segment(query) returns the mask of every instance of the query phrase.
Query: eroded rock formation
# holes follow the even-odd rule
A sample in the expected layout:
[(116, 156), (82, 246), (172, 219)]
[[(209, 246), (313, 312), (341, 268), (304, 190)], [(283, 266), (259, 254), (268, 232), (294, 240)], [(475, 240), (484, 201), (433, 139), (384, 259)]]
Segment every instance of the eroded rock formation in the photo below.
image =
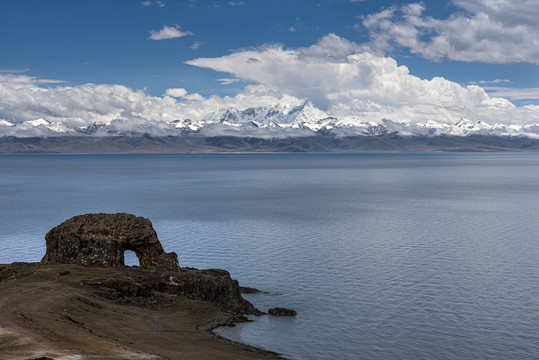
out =
[[(183, 298), (206, 301), (216, 304), (223, 310), (241, 314), (262, 314), (259, 310), (241, 296), (238, 282), (232, 279), (226, 270), (201, 270), (179, 267), (176, 252), (165, 253), (150, 220), (125, 213), (109, 214), (100, 213), (76, 216), (51, 229), (45, 236), (47, 249), (41, 264), (68, 264), (94, 266), (86, 269), (69, 265), (59, 268), (58, 276), (64, 279), (71, 278), (78, 273), (89, 274), (79, 278), (75, 283), (95, 288), (98, 294), (121, 304), (154, 305), (164, 303), (168, 300), (162, 294), (177, 295)], [(127, 249), (135, 252), (140, 262), (140, 269), (124, 267), (124, 253)], [(0, 282), (11, 275), (7, 272), (11, 267), (4, 269), (0, 265)], [(108, 269), (100, 269), (94, 267), (112, 267)]]
[(76, 264), (94, 266), (106, 266), (115, 267), (124, 265), (124, 251), (129, 250), (134, 252), (139, 260), (140, 266), (144, 268), (153, 267), (161, 267), (171, 270), (179, 268), (176, 252), (165, 253), (150, 220), (145, 218), (123, 213), (111, 214), (100, 213), (76, 216), (51, 229), (46, 235), (46, 253), (42, 260), (43, 264)]

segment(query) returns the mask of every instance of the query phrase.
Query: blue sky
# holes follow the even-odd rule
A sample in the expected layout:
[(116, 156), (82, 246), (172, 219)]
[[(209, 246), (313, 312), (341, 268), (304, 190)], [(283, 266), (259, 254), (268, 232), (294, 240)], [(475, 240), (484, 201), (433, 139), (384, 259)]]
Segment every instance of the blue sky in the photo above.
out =
[[(186, 93), (199, 95), (205, 98), (212, 96), (235, 96), (244, 92), (246, 85), (263, 85), (301, 99), (306, 98), (325, 108), (342, 103), (333, 100), (338, 95), (312, 95), (301, 91), (301, 79), (296, 88), (268, 77), (244, 72), (241, 64), (230, 64), (227, 56), (253, 51), (265, 58), (264, 48), (274, 47), (299, 53), (327, 38), (325, 51), (330, 51), (335, 44), (347, 44), (341, 59), (350, 54), (368, 52), (406, 66), (410, 75), (427, 80), (438, 77), (463, 86), (478, 84), (492, 97), (502, 96), (519, 107), (539, 104), (539, 25), (535, 24), (539, 14), (539, 2), (528, 0), (454, 0), (450, 1), (326, 0), (315, 1), (253, 0), (217, 1), (213, 0), (149, 1), (131, 0), (95, 1), (49, 0), (15, 0), (0, 2), (0, 41), (2, 48), (0, 59), (0, 74), (12, 82), (15, 77), (24, 77), (40, 88), (63, 87), (76, 87), (87, 83), (121, 85), (136, 91), (142, 89), (149, 96), (163, 97), (168, 89), (185, 89)], [(0, 113), (0, 118), (17, 121), (14, 115)], [(256, 71), (267, 71), (275, 75), (280, 69), (268, 67)], [(316, 72), (309, 72), (310, 62), (303, 77), (317, 76)]]

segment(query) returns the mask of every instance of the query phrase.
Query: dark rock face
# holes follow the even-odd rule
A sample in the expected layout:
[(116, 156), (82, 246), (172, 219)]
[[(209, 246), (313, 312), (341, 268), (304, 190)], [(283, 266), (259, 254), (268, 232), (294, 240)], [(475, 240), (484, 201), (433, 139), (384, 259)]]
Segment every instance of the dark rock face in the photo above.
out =
[(297, 314), (295, 310), (283, 308), (280, 308), (276, 307), (278, 308), (273, 308), (268, 310), (269, 315), (276, 316), (296, 316)]
[(124, 265), (124, 252), (131, 249), (138, 257), (141, 267), (160, 267), (171, 270), (179, 268), (176, 252), (165, 253), (160, 243), (150, 220), (130, 214), (119, 213), (115, 214), (104, 214), (100, 213), (76, 216), (55, 227), (46, 234), (46, 253), (41, 262), (45, 264), (76, 264), (94, 266), (104, 266), (115, 267)]
[(224, 310), (236, 313), (258, 315), (263, 314), (240, 295), (238, 281), (231, 278), (227, 271), (214, 269), (204, 270), (185, 268), (173, 271), (149, 271), (127, 268), (125, 272), (109, 278), (86, 281), (82, 281), (85, 285), (89, 285), (99, 290), (104, 297), (125, 304), (144, 304), (149, 301), (157, 294), (171, 294), (194, 300), (201, 300), (214, 303)]

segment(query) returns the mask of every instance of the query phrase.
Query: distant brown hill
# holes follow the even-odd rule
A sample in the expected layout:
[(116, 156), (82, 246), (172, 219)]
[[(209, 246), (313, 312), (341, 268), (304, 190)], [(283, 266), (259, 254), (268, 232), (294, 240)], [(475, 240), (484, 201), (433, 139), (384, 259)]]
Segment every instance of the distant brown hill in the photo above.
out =
[(0, 137), (0, 154), (61, 153), (89, 153), (93, 154), (104, 153), (221, 153), (244, 152), (319, 152), (323, 153), (346, 152), (405, 152), (462, 151), (539, 151), (539, 140), (525, 137), (507, 137), (474, 135), (470, 136), (402, 136), (394, 134), (388, 134), (377, 136), (365, 136), (343, 137), (319, 136), (268, 139), (264, 138), (226, 136), (209, 137), (191, 136), (179, 136), (157, 137), (146, 135), (135, 137), (118, 136), (104, 137), (38, 137), (30, 138)]

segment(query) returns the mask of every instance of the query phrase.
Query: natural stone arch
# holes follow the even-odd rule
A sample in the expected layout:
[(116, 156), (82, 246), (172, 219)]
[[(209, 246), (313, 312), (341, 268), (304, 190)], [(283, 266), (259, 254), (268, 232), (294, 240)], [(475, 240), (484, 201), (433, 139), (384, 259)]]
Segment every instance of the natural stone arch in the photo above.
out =
[(176, 253), (165, 253), (158, 239), (150, 220), (130, 214), (119, 213), (115, 214), (104, 214), (100, 213), (76, 216), (55, 227), (46, 234), (47, 251), (41, 263), (58, 264), (70, 263), (93, 266), (124, 266), (124, 250), (132, 250), (139, 260), (141, 267), (155, 267), (178, 268), (178, 262)]

